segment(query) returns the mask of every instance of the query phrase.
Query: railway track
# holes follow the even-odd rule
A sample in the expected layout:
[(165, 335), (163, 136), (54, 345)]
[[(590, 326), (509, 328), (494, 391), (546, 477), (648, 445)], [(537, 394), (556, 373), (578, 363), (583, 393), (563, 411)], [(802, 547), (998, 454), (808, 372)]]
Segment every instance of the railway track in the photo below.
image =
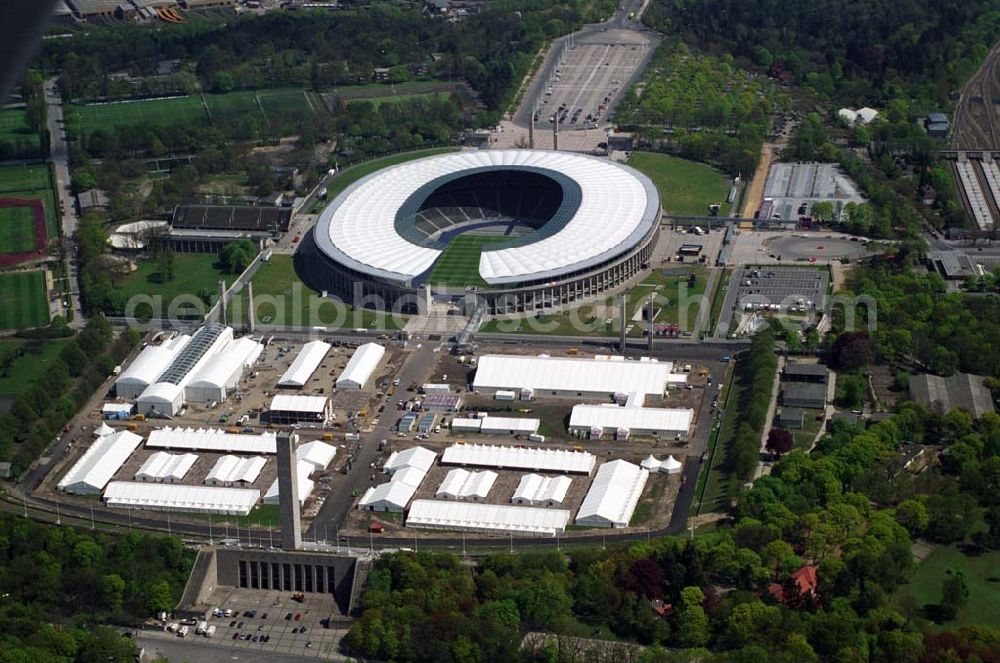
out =
[(984, 62), (963, 89), (959, 103), (956, 109), (953, 144), (957, 149), (968, 150), (1000, 150), (1000, 132), (993, 100), (1000, 99), (1000, 43), (997, 43)]

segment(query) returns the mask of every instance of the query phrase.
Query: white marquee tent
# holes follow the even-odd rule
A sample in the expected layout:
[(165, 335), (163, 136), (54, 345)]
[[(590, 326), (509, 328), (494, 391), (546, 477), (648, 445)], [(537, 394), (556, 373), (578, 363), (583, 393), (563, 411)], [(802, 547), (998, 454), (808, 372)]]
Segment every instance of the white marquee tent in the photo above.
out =
[(596, 459), (592, 453), (557, 449), (527, 448), (493, 445), (469, 444), (455, 444), (445, 449), (442, 459), (442, 464), (489, 467), (520, 470), (589, 474), (593, 469)]
[(406, 519), (406, 526), (422, 528), (540, 536), (552, 536), (565, 530), (570, 518), (570, 511), (561, 509), (546, 509), (530, 507), (422, 499), (413, 501)]
[(270, 454), (276, 453), (276, 436), (272, 431), (259, 434), (229, 433), (219, 429), (168, 428), (152, 430), (147, 438), (146, 447), (151, 448), (199, 450), (213, 452), (232, 453)]
[[(296, 474), (298, 493), (298, 497), (300, 504), (304, 504), (312, 492), (315, 484), (309, 477), (315, 470), (315, 466), (308, 462), (302, 460), (298, 460), (296, 466)], [(265, 504), (278, 504), (280, 499), (279, 490), (279, 480), (276, 478), (267, 491), (263, 500)]]
[(385, 353), (384, 347), (370, 341), (358, 347), (352, 355), (344, 370), (337, 379), (336, 388), (361, 390), (371, 378)]
[(227, 486), (237, 485), (248, 487), (256, 481), (267, 462), (262, 456), (242, 457), (231, 455), (224, 455), (219, 458), (208, 474), (205, 480), (206, 485)]
[(99, 494), (102, 490), (140, 444), (142, 440), (140, 436), (129, 431), (121, 431), (97, 439), (57, 484), (57, 488), (66, 492), (76, 494)]
[(619, 459), (605, 463), (598, 469), (593, 482), (576, 516), (576, 524), (584, 526), (622, 528), (627, 527), (649, 476), (649, 471), (623, 460)]
[(315, 469), (320, 470), (326, 469), (335, 457), (337, 449), (332, 445), (317, 440), (303, 444), (296, 449), (296, 455), (298, 460), (307, 462), (313, 465)]
[(568, 476), (545, 477), (538, 474), (531, 473), (522, 476), (511, 500), (513, 504), (537, 506), (561, 506), (564, 501), (572, 480)]
[(473, 384), (474, 391), (490, 394), (498, 390), (510, 390), (533, 389), (535, 396), (612, 397), (618, 393), (663, 394), (672, 380), (672, 363), (653, 360), (628, 361), (621, 357), (606, 356), (590, 358), (508, 355), (483, 355), (479, 360)]
[(326, 356), (332, 346), (328, 343), (319, 340), (315, 340), (307, 343), (303, 346), (293, 362), (278, 381), (278, 386), (298, 388), (304, 386)]
[(110, 483), (104, 493), (104, 501), (109, 507), (143, 509), (162, 511), (177, 511), (234, 515), (247, 515), (260, 499), (260, 491), (253, 489), (218, 487), (194, 486), (175, 484), (155, 484), (136, 482), (115, 481)]
[(490, 471), (471, 472), (461, 468), (455, 468), (449, 471), (437, 490), (435, 496), (441, 499), (480, 501), (485, 500), (490, 490), (498, 477), (497, 473)]
[(158, 451), (149, 456), (134, 476), (135, 481), (170, 483), (176, 483), (181, 481), (197, 460), (198, 456), (194, 454), (174, 454)]
[(432, 451), (423, 447), (418, 446), (401, 451), (396, 451), (392, 452), (383, 467), (383, 471), (388, 474), (392, 474), (398, 470), (408, 467), (416, 467), (426, 472), (432, 467), (436, 459), (436, 454)]

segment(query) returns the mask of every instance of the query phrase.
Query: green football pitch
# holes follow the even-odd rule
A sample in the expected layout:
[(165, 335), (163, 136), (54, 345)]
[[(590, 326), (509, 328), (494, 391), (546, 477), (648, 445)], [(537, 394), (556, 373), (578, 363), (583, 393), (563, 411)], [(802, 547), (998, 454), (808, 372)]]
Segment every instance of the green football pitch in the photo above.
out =
[(34, 217), (32, 207), (10, 207), (0, 208), (0, 253), (19, 253), (32, 251), (35, 247)]
[(452, 241), (439, 257), (434, 266), (428, 281), (433, 284), (449, 286), (457, 286), (474, 285), (481, 286), (485, 284), (479, 272), (480, 255), (483, 246), (490, 243), (511, 241), (512, 237), (504, 237), (480, 235), (461, 235)]
[(49, 323), (44, 272), (39, 271), (0, 274), (0, 329), (12, 329), (41, 326)]

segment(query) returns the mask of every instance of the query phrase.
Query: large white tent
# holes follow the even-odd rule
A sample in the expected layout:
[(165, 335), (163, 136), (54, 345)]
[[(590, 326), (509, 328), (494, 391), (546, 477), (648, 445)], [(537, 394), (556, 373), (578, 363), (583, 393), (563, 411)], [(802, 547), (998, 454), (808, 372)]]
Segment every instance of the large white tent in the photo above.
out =
[(694, 414), (693, 410), (685, 409), (652, 408), (627, 406), (623, 407), (611, 404), (599, 405), (580, 404), (573, 407), (569, 423), (569, 433), (580, 437), (593, 436), (598, 429), (602, 436), (615, 436), (620, 431), (627, 431), (632, 435), (659, 437), (663, 436), (687, 438)]
[(149, 456), (134, 476), (135, 481), (170, 483), (176, 483), (181, 481), (197, 460), (198, 456), (194, 454), (174, 454), (158, 451)]
[(384, 472), (390, 474), (407, 467), (417, 467), (426, 472), (433, 466), (437, 455), (432, 451), (423, 447), (417, 446), (405, 450), (392, 452), (382, 468)]
[(461, 468), (453, 468), (446, 476), (437, 490), (435, 496), (441, 499), (480, 501), (485, 500), (490, 490), (498, 477), (497, 473), (490, 471), (471, 472)]
[(57, 484), (57, 488), (66, 492), (76, 494), (99, 494), (143, 440), (140, 436), (129, 431), (121, 431), (97, 439)]
[(262, 456), (242, 457), (231, 455), (224, 455), (219, 458), (208, 474), (205, 480), (205, 484), (220, 486), (236, 486), (248, 487), (256, 481), (267, 462)]
[(175, 511), (237, 515), (247, 515), (260, 499), (259, 490), (238, 488), (197, 486), (174, 484), (155, 484), (136, 482), (115, 481), (108, 484), (103, 497), (105, 502), (109, 507), (141, 509), (163, 511)]
[(375, 343), (369, 342), (358, 347), (352, 355), (341, 375), (337, 378), (336, 388), (361, 390), (371, 378), (385, 353), (385, 348)]
[(188, 342), (192, 338), (188, 335), (179, 335), (162, 342), (158, 345), (150, 345), (144, 348), (139, 354), (117, 377), (115, 382), (117, 397), (128, 400), (132, 400), (138, 397), (150, 384), (154, 383)]
[(522, 476), (511, 500), (513, 504), (537, 506), (561, 506), (564, 501), (572, 480), (566, 476), (547, 477), (537, 474), (531, 473)]
[(255, 363), (263, 351), (263, 345), (247, 337), (243, 337), (232, 341), (210, 358), (185, 387), (185, 402), (202, 403), (223, 402), (236, 387), (247, 369)]
[[(309, 477), (316, 470), (315, 466), (308, 462), (299, 459), (296, 464), (296, 476), (298, 497), (300, 504), (304, 504), (311, 494), (315, 484)], [(263, 500), (265, 504), (278, 504), (280, 499), (279, 490), (279, 480), (276, 478), (267, 491)]]
[(527, 448), (493, 445), (467, 444), (455, 444), (445, 449), (441, 463), (448, 465), (474, 466), (521, 470), (589, 474), (593, 469), (596, 459), (592, 453), (558, 449)]
[(326, 356), (332, 346), (328, 343), (319, 340), (315, 340), (307, 343), (303, 346), (293, 362), (278, 381), (278, 386), (298, 388), (304, 386)]
[(422, 499), (413, 501), (406, 519), (406, 526), (422, 528), (540, 536), (552, 536), (565, 530), (570, 518), (570, 511), (561, 509), (546, 509), (530, 507)]
[(472, 389), (480, 393), (491, 394), (499, 390), (513, 390), (532, 389), (535, 397), (548, 396), (611, 398), (620, 393), (663, 394), (672, 380), (673, 363), (644, 358), (638, 361), (629, 361), (622, 357), (600, 356), (592, 358), (510, 355), (484, 355), (479, 359)]
[(636, 465), (623, 460), (619, 459), (600, 465), (593, 482), (576, 516), (576, 524), (584, 526), (624, 528), (628, 526), (649, 475), (648, 471)]
[(206, 323), (197, 330), (186, 344), (174, 355), (169, 364), (156, 379), (141, 394), (137, 400), (138, 411), (145, 415), (175, 416), (184, 405), (184, 389), (214, 357), (233, 340), (233, 329), (217, 323)]
[(416, 466), (407, 466), (396, 469), (390, 481), (368, 489), (359, 501), (358, 508), (364, 510), (402, 513), (427, 474), (427, 470)]
[(229, 433), (219, 429), (168, 428), (151, 430), (146, 443), (147, 448), (181, 449), (229, 453), (276, 454), (276, 436), (272, 431), (259, 434)]
[(298, 460), (307, 462), (313, 465), (315, 469), (320, 470), (326, 469), (335, 457), (337, 449), (334, 446), (318, 440), (315, 440), (299, 446), (296, 450), (296, 455)]
[(324, 396), (313, 396), (293, 394), (277, 394), (273, 397), (269, 408), (268, 417), (271, 425), (291, 425), (303, 423), (318, 424), (325, 424), (331, 418), (332, 412), (329, 399)]

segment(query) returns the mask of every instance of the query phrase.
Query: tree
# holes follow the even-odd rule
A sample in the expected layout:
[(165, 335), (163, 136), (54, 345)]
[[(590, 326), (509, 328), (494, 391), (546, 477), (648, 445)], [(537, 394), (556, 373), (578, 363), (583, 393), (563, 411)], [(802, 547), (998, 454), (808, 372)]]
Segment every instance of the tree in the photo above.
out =
[(257, 253), (255, 245), (248, 239), (242, 239), (236, 242), (232, 242), (226, 245), (220, 255), (220, 260), (227, 271), (232, 274), (238, 274), (243, 272), (253, 260)]
[(109, 610), (116, 612), (122, 609), (126, 586), (124, 580), (117, 573), (114, 573), (103, 576), (100, 591), (102, 600)]
[(814, 203), (811, 208), (812, 217), (816, 220), (825, 222), (833, 220), (835, 211), (832, 201), (820, 201)]
[(964, 573), (960, 570), (956, 571), (952, 570), (945, 579), (942, 584), (942, 597), (940, 603), (942, 609), (946, 620), (954, 619), (957, 614), (958, 610), (965, 606), (968, 600), (969, 591)]
[(145, 603), (148, 610), (152, 613), (171, 610), (174, 602), (172, 598), (169, 584), (165, 580), (147, 585), (145, 592), (146, 596)]
[(791, 432), (785, 429), (779, 428), (772, 428), (769, 433), (766, 443), (766, 448), (779, 457), (783, 454), (788, 453), (793, 448), (794, 442), (794, 438)]
[(920, 536), (927, 528), (930, 522), (930, 518), (926, 507), (922, 501), (915, 499), (908, 499), (901, 502), (896, 508), (896, 520), (902, 525), (914, 536)]
[(831, 357), (836, 368), (847, 371), (854, 371), (865, 367), (872, 361), (874, 353), (871, 341), (866, 332), (844, 332), (837, 337), (831, 349)]
[(679, 645), (683, 647), (701, 647), (708, 643), (711, 633), (709, 621), (703, 606), (705, 598), (701, 588), (690, 586), (682, 589), (677, 625), (676, 637)]

